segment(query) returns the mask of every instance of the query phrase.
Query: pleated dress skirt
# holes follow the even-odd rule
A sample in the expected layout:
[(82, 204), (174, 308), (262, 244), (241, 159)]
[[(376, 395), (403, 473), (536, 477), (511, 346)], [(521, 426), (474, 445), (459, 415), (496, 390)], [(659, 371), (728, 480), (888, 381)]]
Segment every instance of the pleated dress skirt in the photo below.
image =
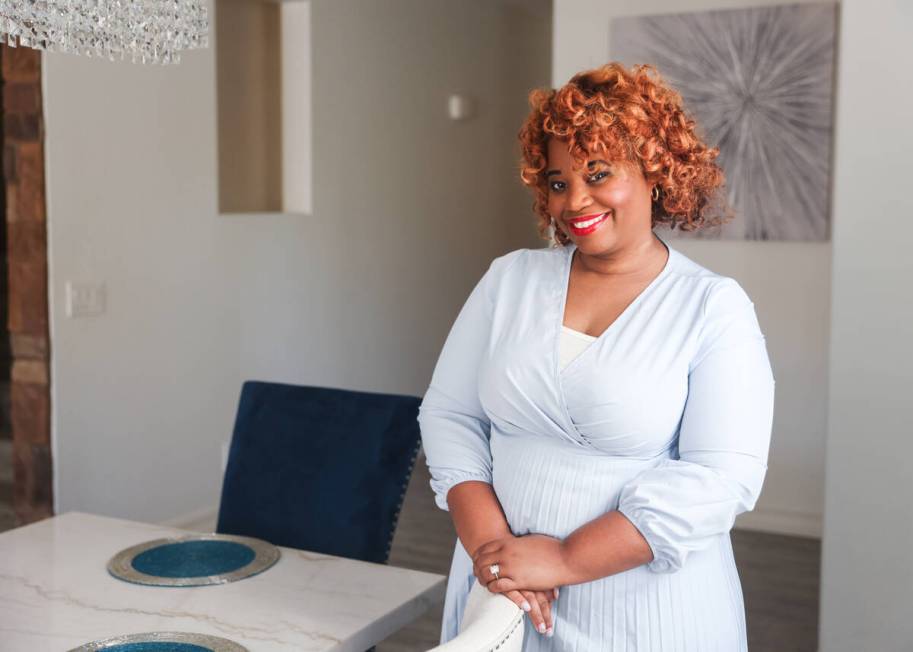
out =
[[(690, 554), (684, 566), (672, 573), (653, 572), (645, 565), (592, 582), (560, 588), (560, 597), (553, 605), (554, 636), (550, 638), (536, 632), (527, 618), (523, 651), (529, 652), (747, 652), (747, 643), (743, 597), (729, 534), (720, 535), (712, 546)], [(643, 470), (671, 457), (670, 451), (650, 460), (607, 455), (546, 438), (509, 436), (492, 432), (493, 486), (515, 535), (540, 534), (563, 538), (585, 523), (617, 508), (622, 487)], [(457, 540), (448, 587), (442, 638), (451, 638), (458, 627), (466, 597), (474, 581), (471, 559)]]

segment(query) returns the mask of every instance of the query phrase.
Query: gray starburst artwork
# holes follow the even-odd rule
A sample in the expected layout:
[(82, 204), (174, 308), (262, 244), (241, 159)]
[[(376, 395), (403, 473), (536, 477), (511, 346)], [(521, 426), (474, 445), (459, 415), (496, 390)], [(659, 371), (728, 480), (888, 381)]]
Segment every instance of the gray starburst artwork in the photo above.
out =
[(686, 111), (694, 117), (705, 140), (721, 149), (718, 161), (726, 175), (727, 200), (735, 210), (735, 219), (722, 227), (690, 233), (665, 229), (663, 233), (689, 238), (809, 241), (828, 240), (836, 3), (787, 5), (667, 15), (613, 18), (610, 27), (610, 58), (626, 65), (649, 62), (683, 95)]

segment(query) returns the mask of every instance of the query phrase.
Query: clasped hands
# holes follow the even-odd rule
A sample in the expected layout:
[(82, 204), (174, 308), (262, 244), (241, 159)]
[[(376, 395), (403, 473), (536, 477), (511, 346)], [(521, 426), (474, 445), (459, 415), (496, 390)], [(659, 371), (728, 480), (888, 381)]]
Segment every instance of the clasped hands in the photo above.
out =
[[(510, 535), (495, 539), (478, 547), (472, 556), (474, 575), (481, 584), (486, 585), (491, 592), (504, 594), (528, 614), (538, 632), (552, 637), (554, 628), (551, 603), (559, 597), (559, 586), (566, 582), (568, 575), (568, 564), (562, 542), (558, 539), (544, 535), (532, 534), (518, 537)], [(490, 567), (497, 563), (498, 577), (494, 577)]]

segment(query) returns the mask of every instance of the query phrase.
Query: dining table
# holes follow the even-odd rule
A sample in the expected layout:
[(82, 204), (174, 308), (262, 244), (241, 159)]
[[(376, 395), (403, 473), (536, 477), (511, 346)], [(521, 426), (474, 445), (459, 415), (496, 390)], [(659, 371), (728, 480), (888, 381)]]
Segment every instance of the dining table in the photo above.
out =
[(79, 512), (70, 512), (0, 533), (0, 652), (65, 652), (94, 641), (146, 632), (190, 632), (229, 639), (252, 652), (306, 651), (363, 652), (443, 602), (445, 577), (435, 574), (279, 546), (280, 559), (264, 572), (233, 582), (203, 586), (147, 586), (117, 579), (106, 570), (109, 560), (122, 550), (151, 540), (194, 534), (169, 527)]

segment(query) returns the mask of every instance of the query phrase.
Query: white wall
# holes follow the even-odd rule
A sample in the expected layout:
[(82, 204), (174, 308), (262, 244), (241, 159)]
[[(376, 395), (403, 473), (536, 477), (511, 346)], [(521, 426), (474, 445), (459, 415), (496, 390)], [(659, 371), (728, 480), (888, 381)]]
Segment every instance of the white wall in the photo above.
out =
[[(526, 108), (525, 89), (549, 83), (549, 16), (482, 0), (314, 0), (312, 7), (314, 120), (314, 215), (310, 216), (218, 216), (215, 62), (212, 49), (188, 53), (178, 67), (146, 67), (60, 54), (44, 55), (49, 225), (55, 490), (58, 512), (74, 509), (151, 521), (205, 513), (218, 503), (222, 444), (229, 439), (241, 381), (251, 378), (416, 394), (423, 393), (444, 337), (463, 300), (493, 256), (521, 246), (536, 245), (529, 196), (518, 193), (510, 151)], [(66, 319), (62, 292), (67, 280), (104, 281), (108, 289), (108, 313), (91, 319)], [(458, 90), (478, 99), (478, 119), (463, 124), (447, 120), (447, 95)]]
[[(820, 536), (824, 497), (824, 450), (826, 433), (828, 329), (831, 243), (688, 241), (675, 239), (670, 244), (713, 271), (737, 278), (754, 301), (765, 336), (777, 385), (774, 425), (768, 472), (763, 492), (754, 511), (740, 516), (736, 526), (799, 535)], [(759, 6), (777, 1), (747, 0), (556, 0), (554, 11), (553, 85), (563, 85), (574, 73), (607, 63), (609, 22), (613, 16), (638, 15)]]
[(908, 232), (913, 203), (910, 191), (910, 153), (913, 149), (913, 68), (913, 3), (890, 0), (843, 0), (837, 124), (836, 179), (834, 198), (833, 283), (829, 422), (820, 633), (820, 649), (824, 652), (856, 652), (863, 650), (898, 652), (913, 650), (913, 557), (909, 554), (913, 534), (913, 464), (910, 453), (913, 370), (913, 291), (909, 288), (913, 271)]
[[(148, 67), (60, 54), (43, 55), (45, 92), (52, 398), (52, 432), (57, 512), (74, 509), (153, 521), (198, 509), (217, 497), (220, 442), (231, 429), (241, 370), (236, 350), (240, 334), (238, 277), (229, 258), (223, 224), (217, 216), (214, 67), (210, 51), (188, 55), (177, 67)], [(107, 283), (107, 314), (98, 317), (67, 320), (64, 308), (64, 289), (67, 279)]]

